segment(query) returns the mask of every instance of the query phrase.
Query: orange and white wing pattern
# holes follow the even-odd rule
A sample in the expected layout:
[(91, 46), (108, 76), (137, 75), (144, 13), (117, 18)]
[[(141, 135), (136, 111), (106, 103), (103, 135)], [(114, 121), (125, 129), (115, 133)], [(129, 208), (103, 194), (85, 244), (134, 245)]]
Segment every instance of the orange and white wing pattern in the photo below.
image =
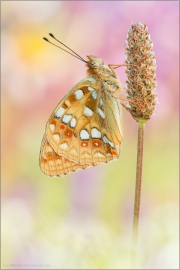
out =
[(89, 165), (85, 164), (81, 165), (74, 162), (68, 159), (64, 156), (60, 155), (57, 154), (47, 140), (46, 136), (44, 136), (41, 146), (40, 157), (40, 167), (44, 174), (45, 173), (47, 175), (56, 177), (65, 175), (71, 172), (75, 172), (75, 171), (87, 168)]
[(40, 156), (40, 169), (46, 174), (50, 176), (62, 176), (75, 171), (86, 168), (90, 166), (95, 166), (101, 163), (106, 163), (114, 159), (117, 159), (120, 153), (120, 144), (122, 140), (122, 133), (120, 123), (120, 115), (118, 103), (111, 95), (108, 91), (101, 89), (101, 82), (97, 80), (94, 76), (89, 76), (76, 85), (62, 100), (58, 105), (50, 117), (47, 123), (45, 132), (41, 147)]

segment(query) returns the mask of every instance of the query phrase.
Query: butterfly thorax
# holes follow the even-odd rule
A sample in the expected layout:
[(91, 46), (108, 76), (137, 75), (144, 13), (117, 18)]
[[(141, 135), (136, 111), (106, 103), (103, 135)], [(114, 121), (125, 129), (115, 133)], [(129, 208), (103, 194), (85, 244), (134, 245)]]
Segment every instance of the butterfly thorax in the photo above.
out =
[(92, 75), (97, 79), (100, 81), (101, 81), (102, 89), (112, 92), (118, 91), (116, 90), (122, 91), (122, 86), (116, 73), (109, 67), (104, 64), (103, 60), (95, 56), (87, 56), (89, 60), (87, 63), (87, 67), (88, 67), (87, 73), (88, 75)]

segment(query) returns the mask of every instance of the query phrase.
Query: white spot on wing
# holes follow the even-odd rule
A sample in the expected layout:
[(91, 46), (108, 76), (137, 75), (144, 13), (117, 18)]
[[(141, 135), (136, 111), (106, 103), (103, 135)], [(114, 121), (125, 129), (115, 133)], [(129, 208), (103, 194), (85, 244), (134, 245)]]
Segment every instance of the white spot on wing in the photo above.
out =
[(84, 113), (86, 116), (92, 116), (93, 114), (93, 112), (90, 108), (86, 107), (85, 106)]
[(114, 148), (114, 142), (113, 144), (110, 140), (109, 143), (112, 148)]
[(60, 143), (60, 148), (64, 150), (68, 150), (69, 148), (68, 144), (66, 143), (62, 143), (61, 145)]
[(95, 152), (94, 156), (100, 157), (104, 157), (104, 155), (100, 152)]
[(105, 119), (105, 115), (103, 111), (99, 108), (98, 109), (98, 113), (99, 113), (101, 117)]
[(82, 82), (89, 81), (93, 83), (96, 83), (96, 79), (92, 77), (90, 77), (83, 79)]
[(46, 145), (45, 151), (47, 152), (45, 153), (52, 153), (53, 151), (52, 147), (50, 145)]
[(76, 125), (76, 118), (72, 118), (71, 122), (70, 123), (70, 127), (74, 128)]
[(94, 91), (95, 89), (91, 87), (88, 87), (89, 92), (90, 91)]
[(109, 144), (113, 149), (114, 147), (114, 143), (108, 140), (108, 139), (105, 135), (103, 138), (104, 143)]
[(105, 144), (109, 143), (109, 141), (105, 135), (103, 138), (104, 143), (107, 143)]
[(80, 136), (81, 140), (89, 140), (89, 132), (88, 134), (87, 130), (83, 129), (82, 131), (81, 129)]
[(67, 124), (70, 120), (72, 116), (73, 115), (64, 115), (62, 121), (63, 123)]
[(94, 91), (92, 94), (93, 99), (96, 100), (98, 95), (97, 96), (97, 91)]
[(74, 93), (75, 95), (77, 100), (80, 100), (84, 95), (82, 90), (80, 89), (78, 90)]
[(53, 134), (52, 136), (55, 141), (58, 142), (59, 142), (59, 138), (60, 139), (58, 134)]
[(91, 130), (91, 134), (92, 138), (101, 138), (101, 132), (97, 129), (96, 128), (92, 128)]
[(100, 105), (103, 105), (103, 101), (100, 97)]
[(55, 117), (60, 118), (63, 114), (65, 110), (63, 107), (60, 107), (57, 111), (55, 115)]
[(55, 125), (54, 124), (50, 124), (49, 127), (52, 132), (55, 130)]

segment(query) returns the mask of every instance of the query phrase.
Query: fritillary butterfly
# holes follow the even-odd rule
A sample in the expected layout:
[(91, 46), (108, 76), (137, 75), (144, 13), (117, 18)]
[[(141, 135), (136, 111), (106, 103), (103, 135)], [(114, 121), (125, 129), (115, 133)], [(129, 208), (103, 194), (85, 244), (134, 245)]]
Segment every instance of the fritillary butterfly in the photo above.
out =
[[(120, 110), (117, 100), (114, 96), (115, 92), (122, 91), (122, 85), (113, 69), (121, 65), (110, 65), (106, 66), (102, 60), (95, 56), (87, 56), (88, 60), (86, 61), (76, 53), (57, 39), (51, 33), (50, 36), (70, 50), (73, 53), (64, 50), (86, 63), (88, 76), (73, 87), (59, 103), (51, 115), (46, 125), (45, 132), (41, 145), (40, 156), (40, 167), (43, 173), (49, 176), (58, 177), (81, 169), (85, 169), (92, 166), (96, 166), (102, 163), (107, 163), (118, 158), (120, 153), (120, 145), (122, 141), (122, 134)], [(47, 38), (43, 38), (48, 42), (62, 49), (62, 48), (49, 41)]]

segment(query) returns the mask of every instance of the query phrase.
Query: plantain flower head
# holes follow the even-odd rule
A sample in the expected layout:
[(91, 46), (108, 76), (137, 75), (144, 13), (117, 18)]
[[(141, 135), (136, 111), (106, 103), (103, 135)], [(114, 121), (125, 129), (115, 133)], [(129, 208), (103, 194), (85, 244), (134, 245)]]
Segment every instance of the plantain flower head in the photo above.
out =
[(129, 101), (127, 105), (124, 105), (126, 109), (130, 112), (134, 119), (138, 122), (147, 122), (151, 117), (155, 108), (157, 101), (157, 95), (155, 92), (157, 83), (156, 82), (156, 58), (153, 49), (153, 44), (150, 38), (150, 35), (148, 31), (147, 26), (141, 23), (133, 23), (128, 32), (125, 47), (126, 60), (125, 62), (126, 66), (127, 64), (125, 73), (127, 78), (126, 83), (126, 96)]

